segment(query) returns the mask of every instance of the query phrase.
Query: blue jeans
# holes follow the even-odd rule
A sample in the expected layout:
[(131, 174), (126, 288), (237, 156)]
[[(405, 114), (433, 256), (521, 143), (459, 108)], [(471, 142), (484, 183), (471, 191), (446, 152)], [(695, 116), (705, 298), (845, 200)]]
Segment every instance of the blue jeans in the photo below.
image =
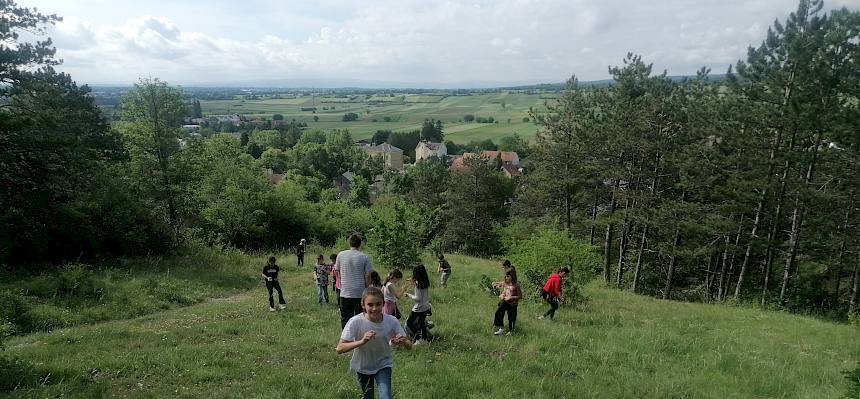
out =
[(317, 287), (317, 295), (318, 303), (321, 304), (324, 299), (327, 304), (329, 301), (328, 295), (327, 284), (318, 284)]
[(381, 369), (374, 374), (368, 374), (356, 373), (364, 399), (374, 399), (374, 380), (379, 389), (379, 399), (392, 399), (392, 392), (391, 388), (392, 384), (392, 370), (390, 366), (385, 368)]

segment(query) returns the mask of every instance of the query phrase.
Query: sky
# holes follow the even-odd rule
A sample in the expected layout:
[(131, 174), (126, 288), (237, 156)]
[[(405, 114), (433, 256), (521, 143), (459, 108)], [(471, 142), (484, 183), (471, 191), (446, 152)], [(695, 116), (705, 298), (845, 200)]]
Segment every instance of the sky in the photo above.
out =
[[(322, 1), (264, 0), (17, 0), (19, 6), (36, 7), (41, 13), (61, 15), (63, 20), (48, 31), (64, 64), (57, 68), (83, 84), (129, 84), (151, 77), (182, 85), (306, 79), (333, 79), (384, 82), (411, 82), (454, 87), (476, 86), (478, 82), (504, 84), (558, 83), (574, 75), (583, 81), (607, 79), (609, 66), (620, 65), (628, 51), (639, 54), (659, 72), (665, 70), (671, 75), (691, 75), (705, 65), (718, 75), (745, 56), (747, 47), (760, 44), (775, 19), (784, 20), (797, 6), (798, 0), (443, 0), (326, 0)], [(825, 10), (843, 7), (860, 10), (860, 0), (825, 0)]]

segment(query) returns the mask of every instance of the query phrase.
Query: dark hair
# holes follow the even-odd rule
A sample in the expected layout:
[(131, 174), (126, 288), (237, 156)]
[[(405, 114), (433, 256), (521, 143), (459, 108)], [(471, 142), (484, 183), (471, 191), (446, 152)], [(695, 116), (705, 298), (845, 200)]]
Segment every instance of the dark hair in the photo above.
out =
[(516, 271), (512, 268), (507, 271), (506, 271), (505, 275), (506, 277), (509, 276), (511, 277), (511, 282), (515, 284), (516, 284), (518, 280)]
[(379, 274), (376, 270), (372, 270), (370, 273), (370, 280), (371, 286), (380, 287), (383, 285), (381, 280), (381, 276)]
[(392, 280), (396, 278), (397, 279), (402, 279), (403, 276), (401, 271), (399, 269), (395, 268), (395, 269), (391, 270), (385, 280), (383, 285), (387, 284), (388, 283)]
[(566, 266), (565, 266), (560, 269), (559, 268), (559, 273), (564, 273), (568, 274), (570, 273), (570, 269)]
[(276, 258), (274, 256), (270, 256), (268, 259), (268, 263), (271, 264), (275, 264), (276, 262)]
[(362, 242), (362, 238), (358, 233), (354, 233), (348, 237), (348, 242), (351, 248), (358, 248), (361, 246)]
[(439, 261), (440, 260), (444, 259), (444, 255), (440, 253), (438, 256)]
[(329, 259), (333, 261), (336, 260), (337, 256), (337, 254), (331, 254), (329, 258)]
[(363, 309), (366, 298), (370, 296), (375, 296), (380, 299), (384, 301), (384, 296), (382, 292), (379, 288), (372, 286), (365, 288), (362, 294), (361, 299), (362, 312), (365, 310)]
[(323, 254), (318, 254), (317, 258), (318, 262), (320, 261), (324, 261), (324, 259), (325, 259)]
[(430, 281), (425, 267), (422, 263), (413, 268), (413, 272), (412, 277), (416, 284), (416, 288), (425, 289), (430, 287)]
[(505, 259), (502, 264), (503, 267), (508, 268), (512, 267), (512, 266), (511, 262), (507, 259)]

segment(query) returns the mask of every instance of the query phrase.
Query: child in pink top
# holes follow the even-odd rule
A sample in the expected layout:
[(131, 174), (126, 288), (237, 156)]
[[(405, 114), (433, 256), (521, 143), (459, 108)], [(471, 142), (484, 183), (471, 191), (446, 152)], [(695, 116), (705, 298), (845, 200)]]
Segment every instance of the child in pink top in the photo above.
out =
[(331, 268), (331, 272), (334, 277), (333, 280), (333, 290), (335, 293), (338, 307), (340, 307), (340, 296), (341, 284), (340, 277), (339, 268), (336, 262), (337, 254), (331, 254), (330, 256)]

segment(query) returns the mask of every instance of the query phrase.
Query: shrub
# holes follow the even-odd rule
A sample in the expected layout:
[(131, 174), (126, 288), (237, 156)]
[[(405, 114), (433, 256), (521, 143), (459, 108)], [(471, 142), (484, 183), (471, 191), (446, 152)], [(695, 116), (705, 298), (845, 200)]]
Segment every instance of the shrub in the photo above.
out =
[(600, 257), (595, 247), (570, 238), (566, 232), (550, 229), (543, 229), (533, 233), (528, 239), (512, 240), (507, 240), (509, 247), (507, 251), (509, 258), (517, 270), (519, 279), (525, 295), (538, 295), (548, 275), (564, 266), (570, 267), (571, 273), (567, 276), (564, 287), (565, 295), (570, 303), (576, 304), (585, 300), (577, 288), (593, 278), (600, 264)]
[(382, 214), (378, 216), (377, 222), (368, 234), (368, 242), (374, 253), (374, 260), (391, 267), (410, 268), (419, 261), (419, 243), (421, 239), (420, 233), (408, 222), (415, 219), (413, 210), (407, 205), (395, 202), (389, 213), (385, 208), (379, 210)]

